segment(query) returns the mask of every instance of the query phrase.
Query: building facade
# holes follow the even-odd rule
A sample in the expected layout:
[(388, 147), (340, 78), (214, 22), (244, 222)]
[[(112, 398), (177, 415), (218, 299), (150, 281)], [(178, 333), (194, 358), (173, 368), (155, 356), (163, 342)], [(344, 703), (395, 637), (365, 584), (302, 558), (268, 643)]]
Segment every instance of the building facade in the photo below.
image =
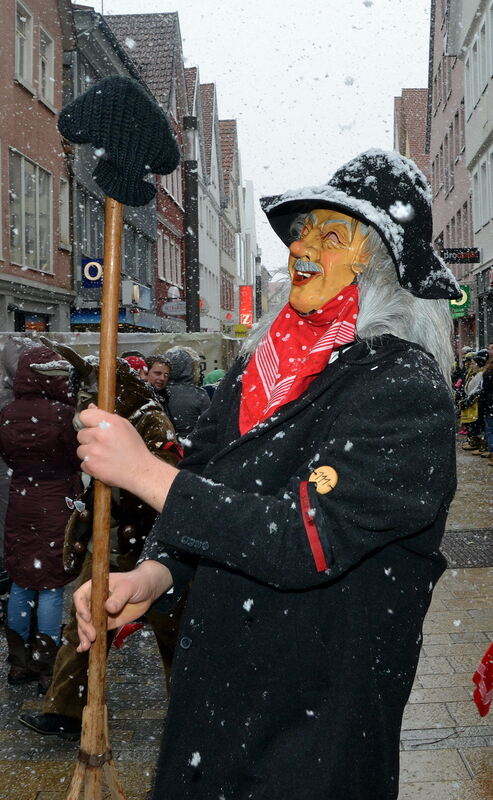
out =
[[(150, 14), (111, 15), (104, 17), (122, 47), (127, 49), (141, 76), (157, 101), (165, 111), (183, 156), (183, 119), (188, 113), (182, 46), (178, 14), (174, 13)], [(156, 176), (156, 237), (152, 247), (153, 301), (156, 329), (167, 332), (185, 331), (185, 292), (186, 270), (185, 231), (185, 210), (186, 202), (182, 163), (174, 172), (165, 176)]]
[[(68, 157), (72, 174), (72, 188), (73, 274), (77, 292), (71, 315), (71, 327), (75, 330), (99, 329), (101, 320), (101, 282), (100, 273), (95, 265), (102, 261), (104, 234), (104, 195), (91, 176), (99, 158), (91, 145), (77, 145), (69, 148)], [(125, 207), (122, 243), (122, 274), (119, 316), (119, 331), (160, 330), (154, 310), (153, 267), (153, 250), (156, 239), (156, 209), (154, 201), (140, 208)], [(65, 103), (77, 97), (103, 78), (113, 75), (121, 75), (138, 81), (145, 85), (137, 68), (125, 48), (121, 47), (104, 18), (91, 8), (75, 7), (74, 12), (77, 45), (75, 50), (65, 56)]]
[(469, 175), (472, 205), (472, 243), (479, 250), (478, 263), (471, 266), (470, 275), (473, 303), (476, 319), (475, 344), (482, 348), (493, 341), (493, 113), (493, 0), (442, 0), (443, 6), (442, 11), (447, 21), (446, 53), (449, 58), (459, 60), (464, 73), (464, 130), (465, 136), (464, 163)]
[(63, 69), (64, 52), (71, 52), (75, 45), (71, 3), (52, 0), (2, 0), (0, 7), (0, 28), (2, 32), (2, 45), (0, 49), (0, 190), (0, 329), (5, 331), (44, 330), (70, 330), (70, 308), (75, 296), (71, 264), (71, 241), (69, 195), (69, 174), (60, 135), (57, 129), (57, 115), (62, 105)]

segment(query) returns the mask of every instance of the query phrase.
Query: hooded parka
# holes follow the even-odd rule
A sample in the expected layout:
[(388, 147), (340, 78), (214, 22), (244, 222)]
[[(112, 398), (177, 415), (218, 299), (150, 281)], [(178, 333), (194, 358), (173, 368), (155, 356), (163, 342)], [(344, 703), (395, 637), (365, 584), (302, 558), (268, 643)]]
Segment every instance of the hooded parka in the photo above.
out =
[[(448, 508), (455, 490), (454, 412), (450, 395), (435, 360), (416, 345), (387, 335), (376, 343), (357, 342), (339, 351), (339, 357), (319, 374), (304, 393), (241, 437), (237, 428), (243, 363), (240, 359), (219, 386), (209, 411), (202, 417), (144, 554), (167, 565), (173, 574), (175, 592), (160, 599), (162, 609), (173, 602), (193, 574), (193, 582), (175, 655), (171, 699), (152, 800), (394, 800), (398, 797), (399, 739), (402, 714), (413, 682), (422, 640), (422, 624), (436, 583), (447, 563), (439, 550)], [(323, 494), (313, 477), (317, 470), (329, 466), (337, 473), (336, 487)]]
[(210, 405), (209, 396), (203, 388), (194, 383), (194, 362), (192, 356), (185, 349), (174, 347), (165, 353), (165, 357), (171, 362), (171, 371), (167, 389), (169, 395), (168, 406), (177, 434), (182, 437), (187, 437), (194, 429), (200, 416)]
[(46, 376), (31, 369), (31, 364), (51, 362), (57, 358), (53, 352), (44, 346), (26, 348), (20, 355), (13, 387), (15, 399), (0, 411), (0, 454), (12, 471), (5, 527), (5, 566), (12, 580), (21, 587), (39, 590), (63, 586), (73, 578), (64, 571), (62, 557), (65, 525), (71, 513), (66, 504), (65, 497), (75, 497), (80, 490), (80, 463), (76, 455), (77, 443), (76, 434), (72, 424), (74, 409), (69, 403), (66, 378)]

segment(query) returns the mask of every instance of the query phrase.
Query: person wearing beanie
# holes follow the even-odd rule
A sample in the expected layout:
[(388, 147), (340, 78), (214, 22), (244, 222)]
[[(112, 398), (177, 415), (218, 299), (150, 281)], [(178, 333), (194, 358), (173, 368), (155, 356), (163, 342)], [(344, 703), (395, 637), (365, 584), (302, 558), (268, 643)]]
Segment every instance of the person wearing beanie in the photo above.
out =
[(212, 399), (213, 395), (216, 390), (218, 386), (220, 381), (226, 374), (224, 370), (218, 368), (211, 371), (205, 375), (203, 383), (203, 387), (208, 394), (210, 399)]
[(136, 355), (129, 355), (123, 357), (126, 362), (136, 371), (138, 375), (142, 380), (147, 381), (149, 369), (147, 364), (144, 358)]
[[(449, 506), (456, 488), (454, 414), (450, 385), (451, 329), (448, 301), (461, 295), (459, 286), (432, 246), (431, 191), (416, 164), (396, 153), (371, 149), (348, 162), (324, 185), (265, 198), (260, 202), (274, 231), (288, 248), (289, 301), (271, 317), (263, 319), (218, 388), (190, 438), (179, 470), (157, 463), (118, 417), (94, 408), (84, 412), (79, 451), (85, 471), (112, 485), (124, 485), (161, 512), (148, 541), (143, 561), (132, 573), (110, 575), (110, 625), (136, 617), (134, 606), (169, 608), (194, 575), (173, 667), (173, 693), (158, 763), (153, 799), (227, 798), (396, 800), (399, 792), (399, 739), (402, 716), (413, 682), (421, 646), (423, 620), (446, 561), (439, 549)], [(91, 582), (76, 591), (81, 651), (87, 651), (96, 637), (90, 614)], [(111, 421), (101, 434), (100, 422)]]

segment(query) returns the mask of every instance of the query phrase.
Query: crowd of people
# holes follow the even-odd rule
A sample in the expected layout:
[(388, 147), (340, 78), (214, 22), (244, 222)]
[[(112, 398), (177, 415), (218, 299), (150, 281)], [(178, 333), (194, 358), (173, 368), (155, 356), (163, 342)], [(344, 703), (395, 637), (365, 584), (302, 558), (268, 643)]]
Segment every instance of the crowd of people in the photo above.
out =
[[(2, 495), (5, 501), (3, 561), (5, 572), (3, 592), (8, 595), (5, 622), (9, 669), (6, 681), (11, 685), (38, 683), (38, 695), (45, 695), (43, 712), (38, 715), (21, 715), (20, 722), (40, 733), (78, 737), (86, 694), (87, 657), (77, 653), (77, 626), (72, 608), (68, 621), (62, 626), (64, 587), (76, 577), (82, 582), (91, 575), (92, 483), (82, 483), (74, 422), (79, 400), (73, 366), (70, 380), (57, 373), (60, 355), (49, 348), (27, 339), (8, 339), (3, 353), (6, 384), (0, 416), (0, 455), (5, 465), (2, 476)], [(117, 396), (117, 412), (132, 420), (150, 451), (174, 465), (182, 455), (181, 442), (191, 433), (201, 413), (210, 405), (210, 396), (204, 388), (200, 356), (191, 348), (174, 347), (162, 354), (148, 356), (136, 351), (122, 353), (117, 370), (117, 381), (124, 380), (123, 405)], [(134, 568), (156, 513), (122, 491), (112, 506), (112, 569)], [(173, 615), (150, 613), (147, 619), (157, 638), (168, 686), (171, 662), (180, 615), (177, 610)], [(224, 372), (215, 369), (213, 391)], [(131, 629), (122, 631), (116, 644), (120, 645)]]
[(489, 466), (493, 466), (493, 342), (486, 348), (475, 351), (470, 346), (465, 346), (462, 350), (462, 363), (455, 366), (452, 376), (457, 412), (461, 425), (459, 433), (467, 438), (462, 445), (462, 450), (472, 455), (484, 458)]

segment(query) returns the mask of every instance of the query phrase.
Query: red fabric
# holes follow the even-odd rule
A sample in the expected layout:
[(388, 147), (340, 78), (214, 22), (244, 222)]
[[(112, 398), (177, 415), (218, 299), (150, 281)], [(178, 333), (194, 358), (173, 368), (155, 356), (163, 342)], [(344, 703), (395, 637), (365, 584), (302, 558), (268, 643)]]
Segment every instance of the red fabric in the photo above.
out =
[(300, 505), (305, 528), (315, 563), (317, 571), (320, 572), (327, 570), (328, 566), (320, 539), (319, 533), (314, 520), (314, 516), (310, 505), (310, 501), (308, 491), (308, 482), (303, 480), (300, 484)]
[(113, 646), (118, 649), (121, 648), (126, 638), (144, 627), (144, 622), (131, 622), (127, 623), (118, 629), (114, 639), (113, 640)]
[(489, 712), (493, 696), (493, 642), (486, 651), (473, 677), (473, 681), (477, 687), (474, 692), (473, 698), (481, 717), (485, 716)]
[(258, 345), (243, 375), (239, 419), (240, 433), (244, 434), (257, 424), (269, 417), (280, 407), (294, 400), (304, 392), (313, 380), (326, 366), (334, 349), (353, 340), (358, 312), (358, 289), (356, 285), (349, 285), (321, 309), (305, 316), (299, 314), (289, 303), (283, 308)]

